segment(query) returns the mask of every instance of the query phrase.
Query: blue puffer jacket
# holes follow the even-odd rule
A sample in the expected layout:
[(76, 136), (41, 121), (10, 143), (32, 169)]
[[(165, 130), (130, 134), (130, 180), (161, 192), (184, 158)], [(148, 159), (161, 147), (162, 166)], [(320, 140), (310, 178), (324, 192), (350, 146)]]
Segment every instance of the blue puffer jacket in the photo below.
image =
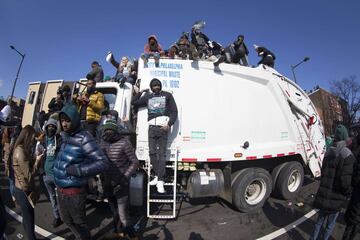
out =
[[(80, 116), (75, 105), (65, 105), (60, 114), (65, 114), (70, 118), (73, 125), (73, 131), (69, 133), (63, 131), (61, 132), (62, 144), (54, 166), (54, 177), (56, 185), (61, 188), (78, 187), (84, 187), (87, 183), (87, 177), (96, 175), (107, 170), (109, 163), (107, 158), (97, 144), (93, 136), (86, 131), (82, 131), (80, 127)], [(78, 170), (80, 177), (70, 175), (66, 172), (66, 168), (70, 165), (74, 165)]]

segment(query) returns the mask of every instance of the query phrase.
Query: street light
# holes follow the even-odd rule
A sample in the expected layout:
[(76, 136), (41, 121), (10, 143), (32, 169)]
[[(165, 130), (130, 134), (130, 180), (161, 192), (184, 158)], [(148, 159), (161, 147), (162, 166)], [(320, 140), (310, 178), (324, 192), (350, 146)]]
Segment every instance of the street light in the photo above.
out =
[(12, 44), (10, 47), (11, 49), (16, 51), (22, 58), (17, 72), (16, 77), (14, 81), (14, 82), (11, 95), (10, 99), (10, 103), (12, 106), (12, 101), (14, 93), (14, 92), (18, 78), (22, 65), (23, 61), (25, 57), (25, 54), (20, 53)]
[(302, 61), (295, 65), (291, 65), (291, 68), (293, 75), (295, 83), (297, 83), (297, 82), (294, 69), (303, 63), (311, 59), (309, 57), (305, 57)]

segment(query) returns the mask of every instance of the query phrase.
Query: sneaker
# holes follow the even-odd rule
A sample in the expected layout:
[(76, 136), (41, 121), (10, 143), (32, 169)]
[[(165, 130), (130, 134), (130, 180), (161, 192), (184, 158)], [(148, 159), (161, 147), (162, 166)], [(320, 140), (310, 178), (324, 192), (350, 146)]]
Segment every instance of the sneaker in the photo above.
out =
[(164, 185), (164, 181), (160, 181), (162, 180), (158, 181), (156, 185), (158, 193), (165, 193)]
[(59, 226), (63, 223), (61, 219), (59, 218), (55, 218), (52, 223), (53, 228), (57, 228)]
[(155, 175), (154, 179), (149, 182), (150, 185), (153, 186), (157, 185), (158, 181), (158, 177), (156, 176)]

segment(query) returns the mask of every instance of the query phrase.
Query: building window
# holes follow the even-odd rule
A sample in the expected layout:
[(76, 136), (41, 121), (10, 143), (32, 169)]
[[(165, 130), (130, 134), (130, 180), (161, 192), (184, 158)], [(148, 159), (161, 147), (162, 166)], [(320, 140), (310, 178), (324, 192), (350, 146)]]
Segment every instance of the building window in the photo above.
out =
[(34, 102), (35, 97), (36, 93), (35, 91), (31, 91), (29, 95), (28, 102), (28, 104), (33, 104)]

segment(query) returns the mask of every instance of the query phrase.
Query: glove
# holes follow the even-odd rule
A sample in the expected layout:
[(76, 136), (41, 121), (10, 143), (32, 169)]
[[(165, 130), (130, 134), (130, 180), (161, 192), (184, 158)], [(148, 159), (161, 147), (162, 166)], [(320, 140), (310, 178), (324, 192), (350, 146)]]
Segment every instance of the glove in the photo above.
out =
[(70, 166), (66, 167), (66, 171), (69, 175), (74, 176), (81, 177), (81, 172), (80, 168), (77, 167), (73, 165), (68, 165)]

